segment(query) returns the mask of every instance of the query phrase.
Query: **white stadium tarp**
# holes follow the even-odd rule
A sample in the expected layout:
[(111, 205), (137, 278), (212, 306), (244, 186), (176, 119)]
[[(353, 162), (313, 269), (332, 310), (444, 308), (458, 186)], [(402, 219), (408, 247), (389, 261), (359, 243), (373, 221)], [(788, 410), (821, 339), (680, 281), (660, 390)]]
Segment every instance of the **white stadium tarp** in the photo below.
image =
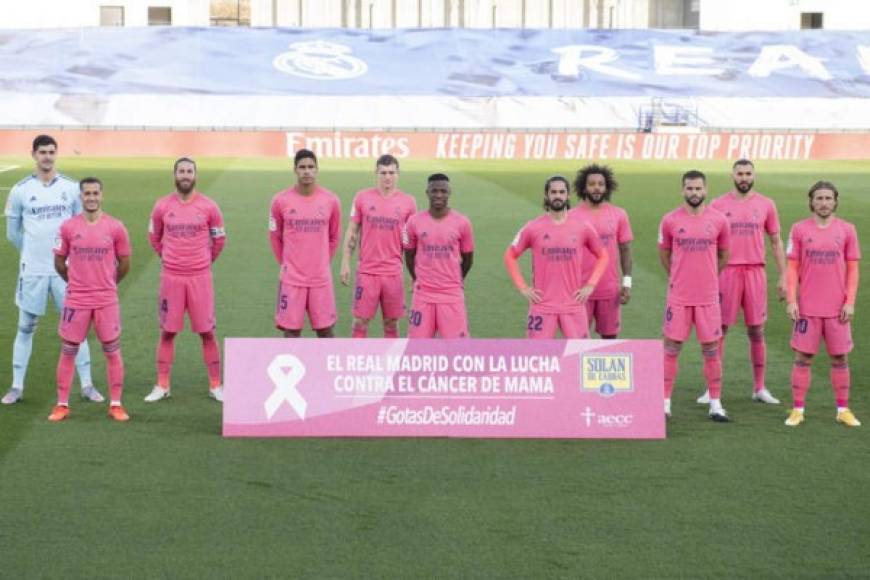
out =
[(0, 127), (26, 126), (258, 129), (278, 128), (445, 129), (639, 129), (652, 111), (699, 128), (799, 130), (866, 130), (870, 125), (870, 32), (700, 33), (695, 31), (507, 30), (414, 30), (368, 31), (337, 29), (232, 29), (169, 28), (0, 31)]

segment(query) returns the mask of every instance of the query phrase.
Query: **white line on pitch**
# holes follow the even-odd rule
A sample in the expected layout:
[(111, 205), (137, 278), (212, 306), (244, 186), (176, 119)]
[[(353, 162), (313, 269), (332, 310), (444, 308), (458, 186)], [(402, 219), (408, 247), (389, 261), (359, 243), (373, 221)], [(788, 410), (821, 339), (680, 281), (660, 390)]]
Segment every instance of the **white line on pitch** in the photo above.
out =
[(11, 166), (6, 166), (0, 167), (0, 173), (1, 173), (13, 170), (18, 168), (20, 166), (16, 165), (9, 165)]

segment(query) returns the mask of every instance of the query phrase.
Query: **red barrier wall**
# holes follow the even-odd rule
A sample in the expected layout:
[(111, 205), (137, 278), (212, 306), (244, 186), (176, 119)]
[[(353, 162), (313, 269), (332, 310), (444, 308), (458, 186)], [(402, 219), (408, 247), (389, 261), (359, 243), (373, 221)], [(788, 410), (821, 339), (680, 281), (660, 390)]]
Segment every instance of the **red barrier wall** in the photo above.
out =
[[(762, 160), (870, 159), (870, 133), (716, 133), (670, 134), (666, 133), (486, 132), (288, 131), (176, 131), (44, 130), (58, 138), (62, 151), (89, 156), (183, 156), (284, 157), (301, 147), (312, 148), (323, 159), (372, 159), (388, 152), (401, 159), (608, 160), (731, 160), (741, 157)], [(41, 130), (0, 130), (0, 155), (20, 155), (29, 151), (32, 138)]]

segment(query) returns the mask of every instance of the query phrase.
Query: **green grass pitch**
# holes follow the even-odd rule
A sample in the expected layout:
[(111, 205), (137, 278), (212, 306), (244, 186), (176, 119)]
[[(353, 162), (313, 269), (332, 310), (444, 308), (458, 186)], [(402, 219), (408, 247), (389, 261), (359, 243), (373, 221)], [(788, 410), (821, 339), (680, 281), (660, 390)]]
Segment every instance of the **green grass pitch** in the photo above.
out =
[[(220, 407), (206, 397), (207, 380), (197, 338), (188, 333), (179, 337), (171, 400), (150, 407), (141, 401), (155, 380), (157, 260), (146, 241), (147, 218), (155, 198), (171, 190), (171, 159), (60, 159), (60, 170), (77, 178), (94, 173), (105, 180), (105, 209), (128, 225), (134, 246), (132, 274), (121, 285), (127, 379), (125, 400), (133, 420), (124, 426), (107, 420), (104, 407), (73, 400), (72, 419), (58, 426), (45, 420), (54, 400), (54, 375), (59, 346), (53, 312), (39, 322), (24, 402), (0, 411), (0, 577), (290, 577), (602, 577), (772, 577), (811, 578), (866, 577), (870, 572), (870, 438), (868, 292), (859, 292), (852, 367), (853, 409), (866, 426), (851, 431), (835, 423), (826, 356), (816, 362), (805, 424), (795, 431), (782, 426), (790, 400), (788, 326), (783, 308), (772, 299), (768, 329), (769, 388), (785, 402), (778, 408), (752, 403), (747, 341), (741, 326), (730, 333), (726, 355), (724, 403), (734, 422), (712, 424), (693, 400), (702, 390), (700, 353), (693, 339), (683, 353), (667, 441), (343, 439), (224, 440), (220, 436)], [(578, 166), (568, 163), (406, 162), (400, 184), (424, 206), (424, 177), (435, 170), (450, 173), (454, 189), (451, 205), (472, 218), (477, 242), (475, 265), (466, 282), (471, 331), (475, 337), (522, 337), (526, 306), (505, 275), (500, 256), (522, 223), (539, 213), (543, 179), (559, 171), (571, 176)], [(215, 269), (220, 336), (275, 337), (272, 319), (277, 272), (267, 241), (267, 210), (272, 194), (294, 181), (289, 160), (202, 159), (198, 185), (222, 205), (229, 242)], [(665, 286), (655, 244), (659, 217), (680, 203), (679, 173), (695, 165), (709, 173), (711, 196), (731, 186), (727, 163), (621, 163), (613, 163), (621, 186), (613, 201), (628, 208), (635, 234), (633, 300), (624, 311), (625, 337), (659, 337)], [(818, 178), (831, 179), (841, 188), (840, 215), (856, 223), (866, 256), (870, 237), (870, 162), (778, 163), (758, 163), (758, 188), (776, 199), (785, 230), (807, 214), (806, 190)], [(0, 254), (0, 389), (9, 387), (11, 350), (17, 313), (12, 301), (17, 261), (11, 245), (2, 240)], [(371, 163), (324, 161), (320, 182), (341, 195), (346, 220), (352, 192), (374, 183)], [(0, 166), (20, 165), (0, 175), (0, 197), (32, 167), (30, 158), (3, 159)], [(349, 336), (351, 292), (338, 284), (339, 336)], [(105, 389), (104, 362), (92, 338), (95, 380)]]

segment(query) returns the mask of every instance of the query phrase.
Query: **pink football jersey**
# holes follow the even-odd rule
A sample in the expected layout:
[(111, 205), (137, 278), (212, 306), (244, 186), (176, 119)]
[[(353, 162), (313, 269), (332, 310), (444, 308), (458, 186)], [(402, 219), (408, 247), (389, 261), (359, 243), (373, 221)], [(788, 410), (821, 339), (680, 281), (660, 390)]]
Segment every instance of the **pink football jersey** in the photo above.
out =
[(211, 264), (219, 255), (225, 245), (225, 234), (223, 218), (219, 208), (213, 200), (201, 193), (195, 192), (186, 202), (182, 201), (178, 193), (173, 193), (159, 199), (154, 206), (149, 223), (149, 242), (162, 259), (162, 266), (165, 271), (174, 275), (196, 275), (208, 270)]
[(81, 214), (66, 221), (61, 226), (54, 254), (67, 257), (68, 283), (65, 306), (73, 308), (100, 308), (118, 303), (117, 284), (117, 264), (118, 258), (132, 255), (128, 232), (120, 221), (104, 213), (96, 223), (90, 224)]
[[(619, 264), (620, 260), (619, 245), (629, 242), (633, 239), (633, 235), (628, 217), (625, 210), (605, 201), (596, 208), (583, 204), (571, 210), (569, 214), (572, 219), (581, 219), (589, 222), (596, 232), (601, 243), (609, 256), (609, 262), (606, 270), (589, 299), (601, 299), (612, 298), (619, 294), (621, 287)], [(584, 285), (592, 272), (597, 257), (587, 249), (583, 255)]]
[[(582, 219), (570, 218), (561, 224), (554, 221), (550, 215), (546, 214), (528, 222), (519, 232), (512, 243), (513, 254), (517, 257), (527, 249), (532, 249), (532, 286), (542, 293), (542, 301), (530, 307), (536, 312), (547, 313), (564, 313), (580, 311), (586, 308), (586, 304), (578, 303), (574, 298), (574, 294), (584, 285), (590, 274), (595, 258), (605, 250), (598, 235), (590, 223)], [(593, 258), (589, 273), (584, 269), (586, 262), (584, 254), (588, 252)]]
[(661, 222), (659, 230), (659, 248), (671, 250), (671, 256), (668, 289), (668, 302), (673, 305), (694, 306), (719, 304), (718, 250), (728, 250), (730, 235), (729, 226), (724, 215), (707, 207), (698, 215), (691, 214), (682, 206), (665, 215)]
[(396, 191), (385, 197), (375, 188), (359, 191), (354, 198), (351, 210), (350, 219), (361, 227), (360, 256), (358, 271), (365, 274), (390, 276), (402, 274), (402, 231), (406, 222), (416, 211), (416, 203), (413, 197), (401, 191)]
[(306, 287), (318, 287), (332, 284), (331, 262), (339, 243), (341, 215), (340, 203), (336, 195), (327, 189), (318, 186), (310, 196), (302, 196), (294, 186), (275, 195), (271, 205), (269, 231), (273, 253), (281, 267), (280, 276), (283, 283), (293, 286)]
[(772, 200), (756, 192), (751, 192), (745, 198), (733, 191), (716, 198), (710, 205), (725, 216), (730, 225), (730, 246), (729, 265), (762, 265), (766, 264), (765, 237), (780, 232), (780, 224), (775, 204)]
[(855, 225), (835, 217), (828, 226), (823, 228), (818, 225), (812, 217), (793, 224), (789, 237), (787, 252), (788, 259), (799, 261), (799, 269), (798, 306), (801, 317), (837, 317), (846, 301), (846, 262), (860, 260), (861, 256)]
[(416, 249), (414, 295), (423, 302), (439, 303), (459, 302), (464, 300), (463, 281), (461, 270), (461, 254), (473, 252), (474, 240), (472, 227), (468, 218), (452, 208), (444, 218), (435, 220), (427, 209), (411, 216), (406, 225), (404, 235), (404, 248)]

